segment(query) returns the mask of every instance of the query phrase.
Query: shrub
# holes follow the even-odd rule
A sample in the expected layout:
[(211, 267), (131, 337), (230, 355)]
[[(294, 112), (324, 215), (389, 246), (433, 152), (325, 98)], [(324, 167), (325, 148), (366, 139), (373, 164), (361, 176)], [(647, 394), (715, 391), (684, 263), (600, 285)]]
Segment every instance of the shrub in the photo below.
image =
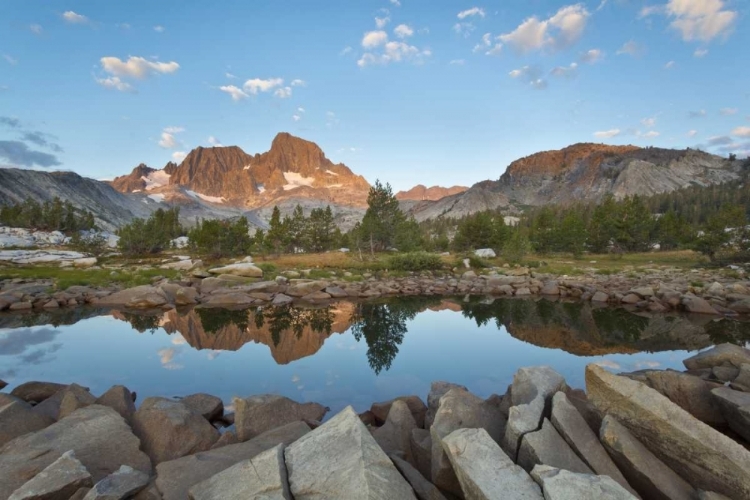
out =
[(135, 256), (159, 253), (170, 246), (171, 240), (181, 236), (184, 232), (179, 222), (179, 207), (167, 210), (158, 209), (146, 220), (139, 218), (124, 226), (117, 232), (120, 237), (118, 245), (122, 253), (129, 256)]
[(423, 252), (415, 252), (411, 253), (406, 253), (389, 257), (387, 261), (389, 269), (405, 271), (414, 271), (435, 270), (443, 268), (443, 263), (439, 255)]
[(79, 232), (74, 232), (70, 241), (70, 246), (74, 249), (78, 251), (90, 254), (97, 257), (103, 254), (107, 249), (107, 238), (102, 233), (94, 232), (83, 233)]
[(202, 255), (214, 258), (231, 257), (241, 255), (247, 255), (250, 251), (252, 240), (248, 233), (249, 229), (246, 217), (240, 217), (234, 221), (220, 220), (201, 220), (195, 228), (188, 233), (190, 248)]
[(278, 269), (276, 265), (266, 262), (262, 262), (264, 263), (254, 263), (255, 266), (263, 270), (264, 276), (266, 276), (272, 273), (276, 273)]

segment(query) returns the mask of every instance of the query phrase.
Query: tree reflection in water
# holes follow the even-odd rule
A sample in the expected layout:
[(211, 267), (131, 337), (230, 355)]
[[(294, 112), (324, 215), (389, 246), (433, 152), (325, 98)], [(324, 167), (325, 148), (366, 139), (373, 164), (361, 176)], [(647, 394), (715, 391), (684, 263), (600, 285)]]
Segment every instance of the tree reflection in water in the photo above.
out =
[(255, 327), (261, 328), (268, 322), (274, 345), (278, 346), (282, 333), (289, 330), (300, 340), (305, 328), (309, 327), (313, 332), (330, 335), (334, 318), (332, 306), (310, 309), (306, 309), (287, 306), (280, 307), (272, 307), (258, 308), (255, 313)]
[(389, 370), (399, 350), (399, 346), (403, 341), (404, 336), (407, 332), (407, 322), (415, 318), (418, 313), (433, 305), (437, 305), (441, 302), (440, 298), (415, 296), (381, 302), (371, 303), (361, 303), (356, 305), (351, 319), (352, 325), (351, 330), (354, 337), (358, 342), (363, 338), (368, 346), (367, 357), (370, 366), (377, 375), (384, 369)]

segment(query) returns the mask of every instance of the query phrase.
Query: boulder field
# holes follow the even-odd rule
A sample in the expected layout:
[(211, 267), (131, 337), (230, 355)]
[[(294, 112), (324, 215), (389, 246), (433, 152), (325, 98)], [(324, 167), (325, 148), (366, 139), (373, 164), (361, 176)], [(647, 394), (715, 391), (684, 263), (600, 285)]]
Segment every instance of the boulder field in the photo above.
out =
[(422, 500), (559, 499), (681, 499), (750, 499), (750, 350), (724, 343), (685, 359), (685, 372), (649, 370), (616, 375), (593, 363), (586, 367), (586, 391), (571, 389), (557, 372), (546, 366), (520, 368), (505, 393), (482, 399), (461, 385), (434, 381), (425, 401), (415, 394), (377, 403), (358, 415), (351, 406), (326, 419), (328, 408), (313, 402), (299, 403), (278, 395), (267, 394), (233, 399), (230, 414), (219, 397), (196, 393), (179, 399), (149, 397), (136, 409), (134, 392), (117, 385), (97, 398), (80, 385), (30, 381), (0, 394), (0, 500), (64, 499), (210, 500), (229, 499), (418, 499)]
[[(309, 280), (310, 270), (266, 273), (248, 257), (233, 263), (204, 270), (202, 261), (184, 255), (159, 265), (162, 269), (181, 272), (180, 278), (170, 279), (155, 277), (151, 284), (124, 289), (117, 285), (100, 287), (77, 286), (55, 291), (53, 280), (6, 279), (0, 282), (0, 311), (45, 310), (89, 304), (122, 309), (159, 309), (186, 306), (233, 308), (266, 305), (286, 305), (296, 302), (317, 304), (335, 300), (360, 300), (388, 297), (422, 295), (443, 296), (470, 295), (494, 297), (543, 297), (554, 300), (573, 300), (588, 301), (596, 305), (615, 305), (634, 311), (657, 313), (676, 311), (702, 315), (735, 317), (750, 314), (750, 281), (743, 278), (729, 278), (719, 272), (670, 268), (649, 270), (640, 274), (632, 271), (602, 276), (593, 269), (577, 277), (544, 274), (525, 267), (492, 268), (479, 274), (473, 270), (456, 269), (452, 272), (433, 272), (409, 273), (402, 277), (377, 276), (367, 273), (355, 276), (350, 272), (328, 272), (330, 278)], [(34, 257), (24, 254), (23, 263), (58, 261), (67, 266), (100, 268), (94, 259), (72, 252), (35, 251)], [(112, 267), (112, 272), (123, 271), (121, 267)], [(11, 254), (25, 251), (4, 251)]]

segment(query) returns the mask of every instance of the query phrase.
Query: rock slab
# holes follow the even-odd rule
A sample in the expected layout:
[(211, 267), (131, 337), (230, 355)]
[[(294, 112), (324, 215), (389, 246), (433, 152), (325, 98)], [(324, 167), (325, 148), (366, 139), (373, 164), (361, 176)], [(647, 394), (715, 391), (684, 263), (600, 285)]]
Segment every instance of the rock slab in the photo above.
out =
[(616, 482), (610, 476), (581, 474), (542, 465), (537, 465), (532, 471), (531, 476), (541, 486), (545, 500), (636, 500), (637, 498)]
[(365, 500), (416, 499), (412, 489), (374, 440), (352, 407), (348, 407), (320, 427), (301, 438), (286, 449), (285, 456), (291, 492), (295, 500), (312, 500), (336, 498), (344, 498), (354, 500)]
[(513, 463), (510, 459), (484, 429), (460, 429), (453, 432), (442, 441), (442, 445), (451, 462), (460, 482), (465, 500), (542, 500), (543, 496), (539, 487), (521, 467)]
[(586, 367), (586, 384), (589, 397), (599, 410), (616, 418), (657, 456), (682, 477), (698, 489), (724, 494), (732, 498), (750, 497), (750, 451), (697, 419), (656, 391), (639, 382), (611, 374), (599, 366), (591, 364)]
[(287, 475), (284, 459), (284, 445), (278, 445), (252, 458), (238, 463), (204, 481), (193, 486), (189, 491), (189, 500), (259, 499), (268, 500), (292, 500), (289, 491)]
[(81, 462), (76, 459), (73, 451), (68, 451), (16, 491), (7, 500), (67, 500), (80, 488), (89, 487), (93, 484), (91, 476)]
[(270, 394), (265, 394), (242, 399), (237, 397), (233, 400), (235, 408), (235, 423), (237, 436), (240, 441), (245, 441), (272, 429), (295, 421), (308, 420), (318, 421), (323, 419), (328, 409), (316, 403), (298, 403), (286, 397)]

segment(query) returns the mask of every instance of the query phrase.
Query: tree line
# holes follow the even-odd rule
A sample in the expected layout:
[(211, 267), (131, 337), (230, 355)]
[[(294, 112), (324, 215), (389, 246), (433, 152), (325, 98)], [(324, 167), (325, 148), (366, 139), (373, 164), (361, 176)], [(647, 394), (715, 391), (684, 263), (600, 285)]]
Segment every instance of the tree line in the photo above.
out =
[(94, 216), (91, 212), (77, 209), (68, 201), (63, 201), (56, 197), (51, 200), (40, 203), (32, 199), (28, 199), (20, 203), (0, 206), (0, 225), (46, 231), (58, 231), (69, 234), (83, 230), (90, 230), (96, 227)]

